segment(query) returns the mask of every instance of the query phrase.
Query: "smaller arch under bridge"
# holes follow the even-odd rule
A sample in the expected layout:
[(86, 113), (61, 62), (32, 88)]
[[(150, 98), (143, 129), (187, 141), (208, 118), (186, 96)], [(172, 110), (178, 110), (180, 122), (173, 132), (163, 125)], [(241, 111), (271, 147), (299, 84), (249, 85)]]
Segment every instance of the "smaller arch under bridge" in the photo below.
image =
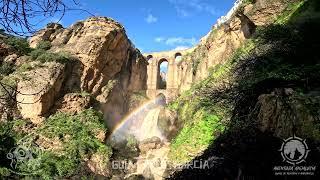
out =
[[(156, 53), (144, 54), (149, 63), (147, 69), (147, 96), (150, 98), (155, 98), (159, 95), (162, 94), (166, 97), (166, 101), (167, 103), (175, 99), (177, 96), (179, 92), (179, 69), (178, 67), (182, 57), (188, 51), (184, 50), (186, 51), (173, 51)], [(159, 84), (161, 83), (160, 66), (162, 62), (166, 62), (168, 63), (166, 76), (166, 84), (165, 88)]]

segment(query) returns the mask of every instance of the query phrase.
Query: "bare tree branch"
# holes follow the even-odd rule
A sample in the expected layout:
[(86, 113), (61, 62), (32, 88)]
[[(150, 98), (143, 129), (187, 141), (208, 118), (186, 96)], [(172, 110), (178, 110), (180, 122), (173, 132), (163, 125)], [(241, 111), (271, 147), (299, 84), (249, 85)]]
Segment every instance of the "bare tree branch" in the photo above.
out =
[[(0, 27), (9, 33), (21, 36), (25, 36), (36, 32), (35, 27), (38, 23), (43, 21), (49, 18), (58, 16), (58, 22), (61, 20), (67, 11), (82, 11), (87, 13), (93, 16), (90, 12), (86, 10), (81, 8), (75, 8), (79, 6), (79, 3), (74, 0), (5, 0), (0, 0)], [(69, 1), (68, 5), (66, 4)]]

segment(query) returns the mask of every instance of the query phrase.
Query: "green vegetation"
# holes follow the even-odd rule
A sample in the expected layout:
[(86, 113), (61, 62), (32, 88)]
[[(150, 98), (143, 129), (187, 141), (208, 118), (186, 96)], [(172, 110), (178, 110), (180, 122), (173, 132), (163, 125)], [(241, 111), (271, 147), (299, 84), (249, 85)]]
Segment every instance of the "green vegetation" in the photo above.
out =
[(14, 71), (14, 68), (10, 63), (4, 62), (1, 64), (0, 65), (0, 76), (6, 76), (10, 74)]
[[(193, 121), (190, 120), (185, 123), (183, 128), (176, 138), (172, 142), (171, 146), (171, 150), (168, 157), (176, 163), (185, 163), (193, 159), (200, 152), (208, 147), (217, 136), (219, 134), (224, 131), (225, 127), (218, 116), (214, 115), (203, 109), (198, 110), (192, 115)], [(186, 107), (185, 105), (185, 110), (193, 110)]]
[[(24, 138), (23, 142), (37, 142), (41, 146), (37, 146), (32, 143), (29, 147), (34, 154), (34, 159), (18, 165), (19, 172), (23, 172), (27, 174), (31, 174), (32, 178), (50, 179), (55, 178), (71, 177), (75, 175), (83, 173), (82, 171), (85, 166), (85, 162), (94, 155), (98, 155), (101, 159), (99, 166), (107, 166), (112, 153), (111, 148), (106, 145), (103, 140), (98, 139), (98, 135), (107, 131), (101, 114), (91, 109), (88, 109), (76, 115), (71, 115), (63, 113), (58, 113), (50, 117), (39, 127), (31, 130), (31, 132), (21, 134), (21, 129), (26, 129), (27, 124), (22, 121), (17, 120), (9, 124), (13, 124), (0, 127), (13, 127), (6, 132), (14, 135), (15, 142), (20, 142), (21, 138)], [(9, 147), (18, 146), (19, 144), (9, 146)], [(15, 128), (19, 132), (13, 131)], [(5, 174), (6, 170), (2, 169)], [(6, 137), (12, 137), (10, 136), (6, 135)], [(2, 168), (8, 168), (8, 166)]]
[(42, 41), (38, 43), (36, 49), (49, 50), (52, 46), (50, 41)]
[(32, 64), (27, 62), (28, 63), (25, 63), (19, 66), (16, 70), (16, 72), (20, 73), (32, 70), (33, 68), (34, 70), (34, 66)]
[(44, 53), (39, 56), (38, 56), (36, 60), (42, 62), (42, 63), (49, 62), (53, 62), (66, 63), (69, 59), (69, 55), (65, 53), (54, 53), (46, 52)]
[(138, 141), (134, 136), (130, 135), (129, 135), (126, 140), (127, 140), (126, 146), (126, 150), (127, 148), (129, 152), (137, 152), (138, 150), (138, 146), (139, 142)]
[(244, 2), (242, 3), (247, 4), (253, 4), (257, 1), (255, 0), (244, 0)]
[(287, 23), (291, 18), (296, 11), (306, 2), (304, 1), (299, 2), (290, 4), (284, 12), (285, 13), (283, 13), (278, 17), (277, 18), (275, 22), (275, 23), (280, 24), (287, 24)]
[(57, 53), (54, 53), (46, 51), (42, 49), (34, 49), (30, 54), (30, 55), (33, 60), (40, 61), (41, 63), (50, 62), (55, 62), (64, 63), (68, 62), (70, 58), (71, 58), (69, 54), (61, 52)]
[(25, 55), (31, 52), (32, 49), (31, 49), (27, 40), (28, 39), (16, 37), (11, 36), (9, 37), (5, 40), (5, 43), (12, 47), (16, 52), (17, 50), (17, 53), (21, 55)]
[(148, 100), (148, 98), (145, 91), (136, 91), (135, 93), (134, 91), (130, 97), (130, 101), (134, 103), (135, 102), (143, 102), (147, 100)]
[(15, 146), (15, 139), (12, 126), (12, 123), (10, 123), (0, 122), (0, 156), (1, 160), (0, 165), (0, 177), (6, 177), (10, 176), (11, 173), (8, 168), (10, 167), (10, 160), (7, 159), (7, 153), (11, 151), (9, 150)]
[(17, 83), (15, 79), (16, 78), (14, 78), (10, 76), (5, 76), (3, 77), (1, 78), (3, 79), (0, 79), (1, 84), (0, 89), (0, 94), (1, 98), (10, 98), (10, 96), (12, 96), (15, 92), (15, 88), (16, 90)]

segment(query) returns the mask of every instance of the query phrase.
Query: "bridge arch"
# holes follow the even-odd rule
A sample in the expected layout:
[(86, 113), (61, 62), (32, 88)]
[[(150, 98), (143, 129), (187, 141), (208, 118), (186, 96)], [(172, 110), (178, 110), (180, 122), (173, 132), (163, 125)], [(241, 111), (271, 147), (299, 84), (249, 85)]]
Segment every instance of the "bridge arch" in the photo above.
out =
[(156, 97), (156, 104), (161, 105), (166, 105), (167, 99), (165, 94), (161, 92), (162, 93), (158, 93), (158, 95)]
[[(157, 80), (156, 85), (157, 85), (156, 89), (167, 89), (167, 84), (169, 68), (169, 61), (167, 59), (163, 58), (159, 60), (157, 66)], [(164, 65), (162, 68), (162, 64)], [(160, 69), (163, 68), (165, 69)]]
[(148, 55), (147, 57), (147, 61), (154, 59), (153, 58), (153, 56), (152, 55)]
[(182, 54), (179, 52), (177, 52), (174, 57), (175, 63), (180, 63), (182, 59)]

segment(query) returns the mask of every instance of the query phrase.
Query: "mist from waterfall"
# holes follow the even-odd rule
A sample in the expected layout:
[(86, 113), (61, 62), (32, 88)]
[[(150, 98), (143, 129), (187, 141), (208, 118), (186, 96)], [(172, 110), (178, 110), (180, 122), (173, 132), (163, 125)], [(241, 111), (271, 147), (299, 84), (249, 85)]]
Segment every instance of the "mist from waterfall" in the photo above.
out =
[(128, 115), (127, 117), (123, 119), (119, 125), (113, 130), (111, 135), (109, 136), (109, 140), (116, 142), (120, 142), (126, 139), (128, 136), (133, 135), (139, 141), (154, 137), (158, 137), (162, 140), (166, 139), (165, 138), (158, 127), (158, 121), (160, 112), (163, 105), (163, 96), (159, 96), (154, 99), (147, 102)]

